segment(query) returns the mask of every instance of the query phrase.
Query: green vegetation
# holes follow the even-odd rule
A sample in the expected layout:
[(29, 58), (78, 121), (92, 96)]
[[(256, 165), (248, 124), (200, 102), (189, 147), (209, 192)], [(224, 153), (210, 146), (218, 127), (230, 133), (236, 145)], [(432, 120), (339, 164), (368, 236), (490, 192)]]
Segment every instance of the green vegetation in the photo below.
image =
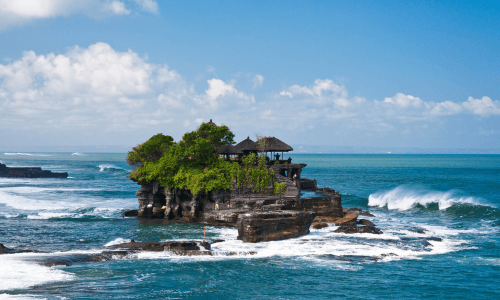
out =
[(213, 124), (204, 123), (196, 130), (185, 134), (179, 143), (174, 142), (172, 137), (161, 134), (157, 134), (144, 143), (133, 148), (127, 155), (127, 162), (136, 167), (135, 171), (131, 172), (130, 179), (140, 183), (149, 183), (155, 180), (165, 187), (189, 190), (194, 196), (202, 191), (225, 190), (233, 187), (246, 188), (252, 188), (254, 193), (267, 192), (267, 188), (272, 185), (274, 178), (274, 171), (266, 168), (265, 156), (249, 155), (243, 159), (242, 166), (235, 162), (231, 162), (220, 158), (218, 150), (220, 146), (234, 143), (234, 135), (227, 126), (217, 126)]
[[(270, 170), (266, 168), (266, 161), (264, 156), (256, 156), (255, 154), (251, 153), (243, 159), (242, 163), (242, 167), (238, 170), (237, 177), (237, 186), (240, 188), (246, 188), (251, 187), (254, 193), (267, 193), (267, 188), (272, 184), (274, 177), (274, 170)], [(258, 166), (254, 167), (256, 163)]]
[(274, 193), (280, 195), (280, 200), (285, 191), (286, 185), (286, 183), (282, 183), (274, 182)]

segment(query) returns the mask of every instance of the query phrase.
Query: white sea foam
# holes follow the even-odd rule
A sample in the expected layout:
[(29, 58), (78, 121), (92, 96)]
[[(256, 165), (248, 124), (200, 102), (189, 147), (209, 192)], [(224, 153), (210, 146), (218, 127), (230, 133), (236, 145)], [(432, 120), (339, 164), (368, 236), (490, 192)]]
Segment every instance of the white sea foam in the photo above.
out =
[(375, 193), (370, 195), (369, 198), (368, 205), (371, 206), (386, 207), (391, 210), (396, 209), (402, 211), (410, 209), (418, 204), (426, 206), (432, 203), (437, 203), (440, 210), (444, 210), (457, 203), (479, 204), (477, 199), (473, 197), (455, 197), (453, 191), (442, 192), (436, 191), (419, 191), (407, 188), (404, 186), (400, 186), (389, 191)]
[(85, 156), (87, 155), (82, 153), (76, 152), (74, 153), (73, 153), (70, 155), (77, 156)]
[[(3, 204), (9, 207), (27, 214), (29, 219), (46, 219), (64, 217), (79, 218), (86, 217), (90, 214), (105, 218), (112, 217), (116, 217), (116, 212), (136, 205), (136, 200), (132, 198), (128, 199), (122, 199), (120, 198), (103, 200), (102, 198), (69, 193), (61, 198), (61, 195), (54, 195), (52, 191), (92, 191), (101, 189), (79, 189), (28, 187), (8, 187), (0, 189), (0, 205)], [(20, 212), (16, 211), (5, 211), (10, 216), (18, 216)]]
[(40, 212), (36, 215), (28, 215), (27, 218), (30, 219), (49, 219), (53, 218), (70, 217), (76, 215), (72, 213), (64, 213), (46, 212)]
[(461, 240), (444, 237), (442, 241), (427, 241), (431, 245), (425, 246), (424, 240), (416, 239), (404, 240), (404, 236), (399, 232), (384, 231), (381, 235), (367, 234), (354, 234), (334, 233), (335, 226), (331, 226), (326, 229), (314, 230), (307, 236), (287, 240), (255, 243), (244, 243), (237, 239), (237, 230), (233, 228), (207, 228), (208, 232), (217, 236), (212, 239), (222, 239), (226, 241), (212, 244), (213, 256), (198, 256), (190, 257), (180, 256), (167, 252), (142, 252), (137, 254), (138, 259), (168, 259), (179, 262), (197, 260), (205, 261), (207, 260), (244, 259), (278, 257), (308, 261), (323, 265), (327, 262), (331, 267), (340, 268), (345, 267), (345, 262), (340, 262), (345, 257), (353, 257), (370, 262), (372, 258), (384, 261), (407, 259), (419, 259), (425, 255), (441, 254), (459, 250), (465, 242)]
[(0, 257), (0, 263), (2, 272), (0, 272), (0, 290), (5, 291), (7, 290), (22, 289), (38, 285), (52, 282), (67, 281), (73, 280), (74, 275), (55, 268), (42, 266), (34, 262), (25, 261), (25, 259), (38, 255), (36, 254), (5, 254)]
[(4, 153), (4, 155), (15, 156), (15, 155), (24, 156), (37, 156), (46, 157), (51, 156), (53, 155), (46, 154), (42, 154), (26, 153)]
[(131, 241), (130, 239), (118, 238), (114, 240), (106, 244), (105, 243), (105, 247), (107, 247), (120, 244), (125, 243), (127, 243)]
[[(4, 294), (0, 294), (0, 300), (10, 299), (21, 300), (25, 300), (44, 299), (48, 299), (46, 298), (41, 296), (35, 295), (31, 295), (27, 294), (23, 295), (14, 295)], [(61, 297), (60, 297), (58, 298), (65, 299)]]
[(39, 199), (35, 199), (24, 196), (9, 193), (2, 190), (0, 192), (0, 202), (10, 207), (21, 210), (50, 210), (71, 209), (75, 209), (83, 206), (82, 203), (75, 203), (67, 201), (47, 200)]
[(100, 172), (104, 172), (105, 170), (112, 169), (119, 170), (123, 170), (127, 171), (123, 168), (119, 167), (112, 164), (102, 164), (98, 166), (100, 168)]

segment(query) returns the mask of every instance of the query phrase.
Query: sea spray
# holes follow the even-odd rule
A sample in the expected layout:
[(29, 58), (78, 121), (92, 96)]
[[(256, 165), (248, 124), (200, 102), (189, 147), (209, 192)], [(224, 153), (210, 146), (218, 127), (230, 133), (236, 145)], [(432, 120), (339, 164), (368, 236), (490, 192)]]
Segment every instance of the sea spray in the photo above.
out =
[(440, 210), (445, 210), (454, 204), (457, 203), (479, 204), (477, 199), (473, 197), (456, 197), (454, 191), (448, 191), (444, 192), (438, 191), (429, 191), (413, 189), (406, 186), (400, 186), (388, 191), (375, 193), (370, 195), (368, 199), (368, 205), (371, 206), (386, 207), (390, 210), (396, 210), (404, 211), (413, 208), (417, 205), (427, 206), (433, 203), (437, 203)]

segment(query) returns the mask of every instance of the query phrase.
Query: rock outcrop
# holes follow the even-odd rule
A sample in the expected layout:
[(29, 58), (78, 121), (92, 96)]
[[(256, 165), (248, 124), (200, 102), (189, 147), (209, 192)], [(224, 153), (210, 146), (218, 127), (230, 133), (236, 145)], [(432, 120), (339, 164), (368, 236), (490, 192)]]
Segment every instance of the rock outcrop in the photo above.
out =
[(238, 238), (244, 242), (249, 242), (253, 243), (265, 241), (273, 241), (293, 238), (309, 234), (309, 229), (314, 217), (311, 212), (293, 211), (275, 211), (273, 212), (256, 212), (239, 215), (237, 224), (238, 230)]
[(4, 164), (0, 164), (0, 177), (13, 178), (67, 178), (68, 176), (67, 172), (62, 173), (58, 173), (47, 170), (43, 170), (39, 167), (8, 167)]
[[(342, 232), (369, 231), (361, 227), (357, 229), (357, 215), (372, 215), (357, 208), (347, 210), (342, 207), (340, 194), (332, 188), (318, 188), (315, 181), (300, 177), (301, 170), (306, 164), (280, 164), (269, 167), (275, 171), (275, 180), (286, 185), (284, 195), (280, 196), (273, 194), (273, 190), (270, 186), (266, 193), (253, 193), (252, 189), (232, 188), (221, 191), (201, 192), (197, 195), (192, 195), (189, 190), (172, 189), (162, 186), (157, 182), (143, 183), (137, 193), (139, 204), (137, 214), (138, 218), (155, 219), (162, 219), (162, 222), (172, 222), (201, 223), (219, 226), (233, 226), (238, 228), (238, 238), (244, 242), (251, 242), (272, 241), (297, 237), (308, 234), (311, 225), (316, 229), (327, 227), (328, 223), (347, 228)], [(300, 198), (301, 190), (313, 191), (316, 196), (307, 198)], [(125, 212), (124, 216), (133, 216), (134, 212)], [(366, 228), (376, 228), (366, 222)]]
[(131, 241), (131, 242), (114, 245), (110, 246), (110, 248), (119, 248), (120, 250), (133, 251), (147, 251), (160, 252), (165, 251), (176, 255), (183, 256), (211, 255), (212, 255), (210, 243), (203, 241), (204, 242), (190, 241), (182, 241), (160, 242), (139, 242)]
[(4, 246), (4, 245), (0, 243), (0, 254), (12, 253), (16, 252), (14, 250)]

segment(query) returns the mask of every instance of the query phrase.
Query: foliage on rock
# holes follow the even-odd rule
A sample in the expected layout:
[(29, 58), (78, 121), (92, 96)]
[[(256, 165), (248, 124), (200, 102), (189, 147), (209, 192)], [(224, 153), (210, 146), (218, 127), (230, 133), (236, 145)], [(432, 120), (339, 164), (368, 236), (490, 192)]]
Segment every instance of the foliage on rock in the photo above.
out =
[(126, 159), (129, 165), (134, 166), (142, 166), (146, 162), (152, 162), (156, 161), (165, 153), (174, 142), (173, 138), (170, 136), (166, 136), (160, 133), (153, 136), (147, 141), (135, 147), (133, 147), (132, 151), (129, 151)]
[(282, 183), (274, 182), (274, 194), (279, 194), (281, 199), (281, 194), (282, 196), (285, 192), (286, 187), (286, 183)]
[[(208, 123), (204, 123), (196, 130), (185, 134), (179, 142), (175, 143), (171, 137), (160, 134), (155, 135), (146, 142), (133, 148), (127, 156), (127, 162), (137, 167), (130, 175), (131, 180), (141, 183), (156, 181), (165, 187), (189, 190), (194, 196), (202, 191), (225, 190), (237, 185), (239, 187), (251, 187), (254, 193), (267, 192), (267, 187), (273, 184), (274, 171), (266, 168), (265, 156), (257, 157), (252, 153), (243, 160), (243, 166), (220, 158), (218, 150), (220, 146), (234, 143), (234, 135), (227, 126), (218, 126)], [(258, 167), (254, 166), (258, 161)]]

